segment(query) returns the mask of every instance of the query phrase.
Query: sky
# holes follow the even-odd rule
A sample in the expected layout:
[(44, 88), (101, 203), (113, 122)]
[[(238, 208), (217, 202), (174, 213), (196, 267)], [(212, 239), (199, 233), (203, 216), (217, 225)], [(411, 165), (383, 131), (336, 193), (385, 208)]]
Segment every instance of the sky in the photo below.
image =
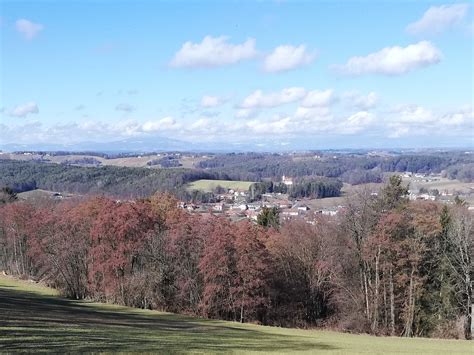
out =
[(147, 137), (163, 137), (196, 143), (237, 144), (322, 148), (418, 147), (474, 147), (473, 82), (474, 44), (473, 3), (463, 1), (200, 1), (0, 1), (0, 143), (49, 143), (106, 142)]

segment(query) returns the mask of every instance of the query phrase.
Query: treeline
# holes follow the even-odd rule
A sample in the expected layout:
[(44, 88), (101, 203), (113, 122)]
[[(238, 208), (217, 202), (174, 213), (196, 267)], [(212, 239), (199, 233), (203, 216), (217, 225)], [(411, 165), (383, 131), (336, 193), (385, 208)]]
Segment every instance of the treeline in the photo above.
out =
[[(89, 151), (15, 151), (14, 154), (28, 154), (41, 155), (44, 159), (48, 156), (58, 156), (77, 155), (84, 156), (101, 157), (106, 159), (110, 159), (132, 157), (136, 157), (142, 155), (142, 153), (126, 153), (122, 152), (112, 153), (99, 152)], [(153, 152), (148, 153), (153, 155)]]
[(459, 164), (448, 167), (444, 172), (444, 176), (450, 179), (457, 179), (464, 182), (473, 182), (474, 180), (474, 163), (469, 163), (467, 164)]
[(218, 179), (220, 174), (193, 169), (151, 169), (108, 166), (96, 167), (87, 167), (8, 160), (0, 160), (0, 186), (12, 188), (16, 193), (40, 188), (48, 190), (84, 194), (106, 194), (120, 197), (133, 198), (149, 196), (157, 191), (168, 191), (186, 196), (184, 185), (190, 182), (201, 179)]
[(473, 267), (473, 216), (460, 202), (451, 208), (432, 202), (409, 202), (400, 179), (394, 176), (377, 197), (364, 192), (350, 200), (346, 211), (339, 218), (319, 217), (313, 226), (297, 219), (281, 226), (273, 219), (268, 228), (246, 221), (233, 223), (224, 218), (191, 214), (176, 207), (176, 200), (168, 194), (158, 194), (149, 198), (127, 202), (118, 202), (104, 197), (78, 201), (66, 201), (33, 206), (25, 202), (10, 202), (0, 207), (0, 268), (11, 274), (43, 280), (73, 299), (89, 299), (221, 319), (285, 326), (311, 327), (318, 326), (347, 331), (402, 336), (470, 337)]
[(202, 168), (227, 174), (231, 180), (261, 181), (266, 178), (278, 178), (283, 175), (296, 177), (311, 176), (322, 176), (336, 178), (348, 183), (357, 184), (382, 181), (383, 173), (388, 172), (403, 172), (408, 171), (418, 173), (439, 173), (453, 165), (473, 163), (473, 159), (471, 155), (458, 152), (451, 152), (447, 153), (427, 154), (408, 154), (386, 157), (344, 154), (334, 155), (326, 155), (316, 158), (310, 155), (294, 156), (287, 154), (283, 154), (236, 153), (217, 155), (211, 159), (202, 161), (197, 165)]
[(252, 201), (259, 200), (264, 193), (278, 193), (287, 194), (292, 198), (317, 198), (336, 197), (340, 196), (342, 187), (343, 185), (341, 181), (336, 179), (330, 179), (305, 177), (304, 179), (298, 179), (290, 186), (280, 182), (275, 183), (271, 181), (260, 182), (252, 184), (249, 188), (249, 200)]
[(171, 168), (178, 167), (182, 166), (182, 165), (179, 160), (173, 156), (166, 156), (159, 159), (154, 159), (147, 162), (147, 165), (150, 166), (160, 165), (163, 168)]
[(82, 158), (72, 159), (67, 159), (61, 162), (61, 164), (68, 165), (93, 165), (98, 166), (102, 164), (103, 163), (99, 160), (95, 158), (91, 157), (80, 157)]

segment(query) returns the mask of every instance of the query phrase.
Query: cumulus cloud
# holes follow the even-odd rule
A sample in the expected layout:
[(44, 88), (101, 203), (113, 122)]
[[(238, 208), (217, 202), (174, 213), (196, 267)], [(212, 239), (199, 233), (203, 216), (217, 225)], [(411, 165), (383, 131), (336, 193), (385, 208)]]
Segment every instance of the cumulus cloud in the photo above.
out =
[(302, 107), (317, 107), (328, 106), (335, 101), (335, 96), (332, 89), (322, 91), (314, 90), (307, 93), (301, 104)]
[(38, 114), (39, 110), (38, 105), (34, 102), (31, 102), (16, 106), (13, 110), (10, 111), (9, 115), (15, 117), (19, 117), (23, 118), (29, 115), (30, 114)]
[(256, 140), (264, 137), (277, 140), (288, 137), (307, 141), (319, 135), (330, 135), (344, 142), (344, 135), (357, 135), (361, 137), (367, 134), (372, 136), (397, 138), (410, 137), (425, 137), (435, 144), (439, 136), (455, 142), (467, 142), (471, 138), (474, 127), (474, 115), (472, 105), (463, 106), (458, 108), (444, 109), (427, 108), (419, 105), (400, 105), (389, 110), (370, 112), (353, 106), (342, 111), (337, 110), (331, 111), (332, 106), (303, 107), (299, 106), (291, 113), (267, 115), (263, 110), (258, 119), (250, 117), (245, 120), (230, 120), (214, 119), (197, 115), (193, 118), (177, 120), (170, 116), (142, 121), (127, 120), (111, 123), (107, 123), (96, 120), (57, 124), (46, 128), (37, 122), (33, 124), (27, 121), (12, 122), (8, 125), (0, 125), (0, 141), (5, 142), (24, 142), (28, 143), (47, 142), (67, 143), (94, 140), (101, 141), (116, 140), (131, 137), (140, 137), (166, 135), (177, 139), (190, 140), (199, 139), (231, 142), (239, 137), (248, 140)]
[(41, 24), (35, 23), (31, 21), (24, 19), (20, 19), (15, 22), (15, 27), (16, 29), (25, 39), (30, 40), (37, 36), (44, 28), (45, 27)]
[(340, 128), (340, 132), (346, 134), (354, 134), (359, 132), (365, 129), (375, 121), (375, 114), (365, 111), (360, 111), (349, 116), (346, 120), (341, 123)]
[(331, 117), (330, 116), (330, 112), (329, 107), (313, 107), (311, 108), (299, 106), (296, 110), (294, 115), (296, 118), (309, 119), (314, 120), (312, 121), (318, 120), (316, 121), (326, 120)]
[(200, 105), (204, 108), (209, 108), (216, 107), (223, 104), (225, 101), (224, 99), (217, 96), (206, 95), (202, 97)]
[(461, 23), (467, 15), (470, 5), (466, 3), (460, 3), (458, 4), (454, 4), (437, 6), (433, 6), (428, 9), (419, 20), (408, 25), (406, 29), (408, 33), (415, 34), (438, 34)]
[(181, 128), (181, 125), (177, 123), (175, 119), (172, 117), (166, 117), (159, 120), (153, 121), (148, 121), (144, 123), (141, 126), (141, 130), (144, 132), (155, 132), (167, 130), (175, 130)]
[(289, 117), (275, 118), (269, 121), (253, 120), (246, 122), (246, 128), (255, 134), (277, 134), (279, 135), (284, 134), (293, 133), (294, 129), (294, 118), (287, 116)]
[(436, 110), (436, 111), (417, 105), (400, 105), (393, 109), (387, 123), (388, 135), (391, 138), (399, 138), (405, 136), (448, 134), (459, 136), (466, 135), (472, 136), (472, 132), (474, 128), (474, 114), (472, 106), (466, 106), (446, 111)]
[(366, 56), (359, 56), (350, 58), (345, 65), (333, 65), (333, 69), (343, 74), (358, 76), (368, 74), (379, 74), (392, 76), (405, 74), (414, 70), (441, 62), (442, 56), (441, 51), (427, 41), (421, 41), (421, 42), (403, 47), (397, 46), (384, 48), (378, 52), (372, 53)]
[(223, 36), (217, 37), (207, 36), (199, 43), (185, 42), (169, 64), (176, 68), (210, 68), (234, 64), (241, 61), (254, 58), (257, 54), (255, 39), (251, 38), (240, 44), (233, 44), (228, 42), (229, 37)]
[(305, 66), (313, 62), (316, 57), (316, 53), (308, 51), (305, 45), (294, 46), (288, 45), (282, 45), (277, 47), (264, 59), (263, 68), (266, 72), (274, 73), (292, 70)]
[(291, 88), (286, 88), (278, 92), (268, 93), (270, 94), (264, 94), (261, 90), (257, 90), (250, 95), (246, 97), (240, 105), (240, 108), (245, 109), (263, 108), (276, 107), (281, 105), (290, 103), (298, 101), (302, 99), (306, 94), (306, 90), (301, 87), (289, 87)]
[(416, 105), (404, 105), (396, 107), (393, 111), (397, 115), (398, 122), (405, 123), (417, 124), (424, 123), (429, 123), (435, 120), (435, 116), (432, 111), (423, 107)]
[(125, 103), (121, 103), (117, 105), (116, 105), (115, 109), (118, 111), (129, 112), (131, 112), (135, 110), (135, 107), (129, 104)]
[(259, 110), (258, 110), (254, 108), (248, 108), (246, 109), (240, 109), (235, 113), (234, 117), (239, 119), (243, 119), (254, 118), (259, 114)]
[(463, 127), (465, 126), (470, 128), (467, 131), (472, 133), (474, 126), (474, 111), (472, 106), (466, 106), (457, 110), (446, 113), (441, 116), (441, 122), (446, 126), (456, 126)]
[(379, 97), (375, 92), (371, 92), (366, 95), (363, 95), (357, 92), (351, 91), (353, 92), (347, 92), (343, 94), (343, 99), (349, 107), (354, 107), (358, 108), (362, 110), (367, 110), (375, 107), (379, 101)]

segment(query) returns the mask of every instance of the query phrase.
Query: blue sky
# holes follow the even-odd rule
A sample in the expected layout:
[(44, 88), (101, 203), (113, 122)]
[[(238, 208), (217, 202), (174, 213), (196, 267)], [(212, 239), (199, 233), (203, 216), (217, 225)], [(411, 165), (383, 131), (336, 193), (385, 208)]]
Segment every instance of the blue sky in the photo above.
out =
[(319, 148), (386, 146), (390, 147), (473, 146), (473, 8), (466, 2), (408, 1), (176, 1), (0, 1), (1, 58), (0, 125), (0, 143), (66, 143), (86, 141), (100, 142), (147, 136), (158, 136), (198, 142), (275, 142), (284, 146), (298, 141)]

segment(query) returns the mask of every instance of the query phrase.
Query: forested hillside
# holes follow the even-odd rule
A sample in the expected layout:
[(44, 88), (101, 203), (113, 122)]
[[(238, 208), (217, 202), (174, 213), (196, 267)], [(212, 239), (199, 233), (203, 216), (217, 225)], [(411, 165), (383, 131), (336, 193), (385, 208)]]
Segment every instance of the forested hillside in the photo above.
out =
[[(212, 158), (199, 161), (194, 168), (178, 168), (181, 164), (177, 156), (169, 156), (149, 161), (147, 166), (162, 165), (160, 169), (121, 167), (107, 165), (87, 167), (68, 165), (77, 161), (69, 160), (64, 164), (54, 164), (36, 161), (0, 160), (0, 187), (8, 187), (20, 192), (38, 188), (84, 194), (90, 193), (94, 194), (101, 193), (130, 198), (147, 196), (157, 191), (170, 191), (180, 198), (205, 201), (212, 200), (212, 196), (197, 192), (187, 191), (183, 185), (196, 180), (203, 179), (239, 180), (260, 182), (250, 193), (257, 195), (271, 191), (289, 193), (291, 197), (327, 197), (340, 195), (340, 181), (355, 185), (372, 182), (382, 183), (386, 172), (440, 173), (449, 178), (467, 182), (474, 181), (474, 164), (472, 155), (460, 152), (450, 152), (435, 154), (405, 154), (386, 157), (351, 154), (330, 154), (316, 155), (312, 153), (288, 154), (260, 154), (256, 153), (228, 154), (214, 154)], [(297, 183), (290, 189), (278, 183), (283, 175), (293, 177)], [(91, 164), (95, 159), (91, 156), (79, 160)]]
[(300, 220), (264, 227), (247, 221), (233, 222), (221, 217), (192, 214), (178, 208), (172, 195), (158, 194), (146, 199), (122, 202), (103, 197), (35, 205), (6, 198), (0, 209), (0, 269), (21, 277), (40, 278), (70, 298), (99, 300), (137, 307), (169, 311), (218, 319), (296, 327), (327, 327), (346, 331), (409, 337), (420, 336), (471, 338), (471, 317), (474, 240), (473, 216), (459, 199), (450, 207), (435, 202), (407, 201), (407, 191), (399, 177), (393, 176), (378, 196), (363, 192), (350, 199), (346, 209), (339, 217), (320, 216), (313, 225)]
[(55, 164), (6, 160), (0, 160), (0, 187), (8, 187), (18, 192), (26, 191), (39, 188), (49, 190), (85, 194), (107, 194), (128, 197), (141, 197), (148, 196), (157, 191), (179, 191), (183, 185), (198, 179), (215, 179), (217, 174), (194, 169), (155, 169), (133, 168), (106, 166), (100, 167), (83, 167)]
[(472, 181), (473, 157), (469, 154), (452, 152), (429, 155), (425, 154), (410, 154), (385, 157), (343, 154), (334, 155), (326, 154), (315, 158), (314, 154), (300, 155), (295, 157), (289, 154), (283, 154), (235, 153), (218, 155), (209, 160), (201, 161), (198, 166), (209, 170), (226, 174), (230, 179), (239, 180), (259, 181), (264, 178), (279, 177), (283, 175), (299, 177), (308, 176), (321, 176), (339, 178), (348, 183), (356, 184), (382, 181), (382, 173), (387, 172), (438, 173), (453, 166), (458, 167), (450, 169), (450, 177), (455, 178), (461, 173), (464, 179)]

